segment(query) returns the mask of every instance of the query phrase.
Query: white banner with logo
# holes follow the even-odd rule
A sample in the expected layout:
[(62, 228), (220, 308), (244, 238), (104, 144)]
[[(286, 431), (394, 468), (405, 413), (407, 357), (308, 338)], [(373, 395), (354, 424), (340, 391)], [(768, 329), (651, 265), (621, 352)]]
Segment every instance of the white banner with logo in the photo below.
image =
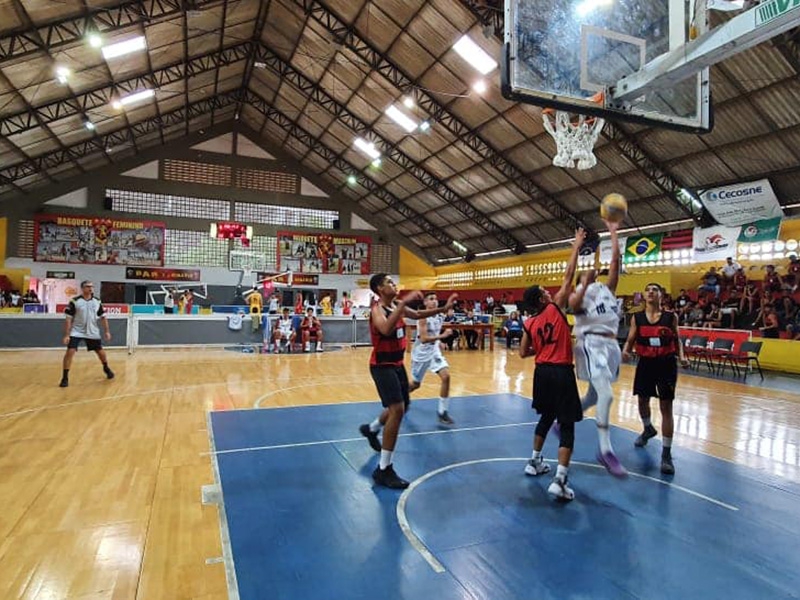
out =
[(715, 261), (722, 261), (729, 256), (736, 259), (736, 249), (737, 239), (740, 233), (740, 227), (730, 227), (719, 225), (708, 228), (695, 228), (693, 231), (693, 246), (694, 260), (698, 262)]
[(782, 217), (783, 212), (768, 179), (756, 181), (710, 189), (699, 196), (701, 201), (713, 218), (720, 224), (730, 226), (739, 226), (757, 221)]
[[(603, 263), (610, 263), (612, 258), (612, 244), (610, 239), (605, 239), (600, 242), (598, 247), (600, 262)], [(618, 238), (621, 256), (625, 254), (626, 243), (628, 238), (626, 237)]]

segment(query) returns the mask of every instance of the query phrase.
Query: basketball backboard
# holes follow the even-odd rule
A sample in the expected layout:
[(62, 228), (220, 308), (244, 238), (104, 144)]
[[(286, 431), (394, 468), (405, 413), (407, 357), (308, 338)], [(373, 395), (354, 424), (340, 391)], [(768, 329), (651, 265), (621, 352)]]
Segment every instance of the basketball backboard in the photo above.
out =
[(704, 32), (706, 27), (705, 1), (701, 0), (704, 9), (698, 11), (698, 21), (692, 23), (690, 8), (695, 3), (682, 0), (505, 0), (505, 35), (502, 84), (504, 97), (517, 101), (609, 119), (632, 121), (662, 127), (697, 132), (709, 131), (712, 126), (708, 67), (669, 87), (649, 90), (642, 96), (630, 101), (613, 103), (608, 93), (599, 94), (660, 56), (684, 46), (689, 40), (690, 24), (698, 34)]

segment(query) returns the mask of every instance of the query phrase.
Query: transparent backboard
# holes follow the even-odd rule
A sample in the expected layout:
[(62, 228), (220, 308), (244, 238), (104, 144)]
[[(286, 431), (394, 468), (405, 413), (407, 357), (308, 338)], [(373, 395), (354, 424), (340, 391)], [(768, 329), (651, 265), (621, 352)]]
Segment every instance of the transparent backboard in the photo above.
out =
[(689, 40), (690, 23), (700, 32), (705, 31), (705, 10), (700, 11), (700, 22), (692, 23), (690, 8), (693, 4), (682, 0), (506, 0), (504, 56), (502, 74), (502, 90), (506, 98), (556, 109), (689, 131), (702, 132), (712, 129), (708, 68), (667, 89), (650, 89), (641, 97), (624, 104), (612, 105), (606, 93), (600, 105), (591, 98), (660, 56), (685, 44)]

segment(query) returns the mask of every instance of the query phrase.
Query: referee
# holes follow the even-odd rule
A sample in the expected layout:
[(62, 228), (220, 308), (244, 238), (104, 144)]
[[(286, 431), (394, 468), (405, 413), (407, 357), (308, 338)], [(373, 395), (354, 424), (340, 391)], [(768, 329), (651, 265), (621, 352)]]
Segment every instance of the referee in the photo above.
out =
[(103, 365), (103, 371), (108, 379), (114, 379), (114, 374), (108, 366), (106, 353), (102, 345), (99, 322), (102, 322), (106, 342), (112, 340), (108, 322), (101, 301), (93, 295), (93, 283), (89, 281), (81, 281), (82, 294), (71, 299), (65, 311), (66, 316), (63, 343), (68, 347), (63, 360), (63, 372), (60, 387), (69, 387), (69, 372), (73, 358), (79, 347), (81, 341), (85, 341), (87, 350), (95, 352)]

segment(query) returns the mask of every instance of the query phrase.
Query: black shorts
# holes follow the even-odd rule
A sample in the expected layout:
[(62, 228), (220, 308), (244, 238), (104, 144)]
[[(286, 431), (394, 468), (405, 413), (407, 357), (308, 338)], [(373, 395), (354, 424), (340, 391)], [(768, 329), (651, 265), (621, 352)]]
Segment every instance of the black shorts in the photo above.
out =
[(572, 423), (582, 421), (583, 413), (573, 365), (537, 364), (534, 371), (532, 407), (540, 414), (554, 416), (561, 423)]
[(409, 394), (409, 384), (405, 367), (401, 366), (370, 366), (370, 373), (375, 383), (383, 406), (387, 408), (391, 405), (403, 402), (407, 407), (410, 401)]
[(672, 356), (651, 358), (645, 357), (639, 358), (635, 373), (633, 389), (634, 395), (641, 396), (646, 398), (657, 397), (662, 400), (674, 401), (678, 372), (678, 365), (677, 356)]
[(164, 314), (174, 314), (174, 307), (167, 307), (165, 306), (163, 310), (164, 310)]
[(103, 347), (100, 339), (92, 339), (79, 337), (75, 337), (71, 336), (67, 347), (70, 349), (78, 349), (81, 342), (85, 342), (86, 344), (87, 351), (97, 351), (102, 350)]

